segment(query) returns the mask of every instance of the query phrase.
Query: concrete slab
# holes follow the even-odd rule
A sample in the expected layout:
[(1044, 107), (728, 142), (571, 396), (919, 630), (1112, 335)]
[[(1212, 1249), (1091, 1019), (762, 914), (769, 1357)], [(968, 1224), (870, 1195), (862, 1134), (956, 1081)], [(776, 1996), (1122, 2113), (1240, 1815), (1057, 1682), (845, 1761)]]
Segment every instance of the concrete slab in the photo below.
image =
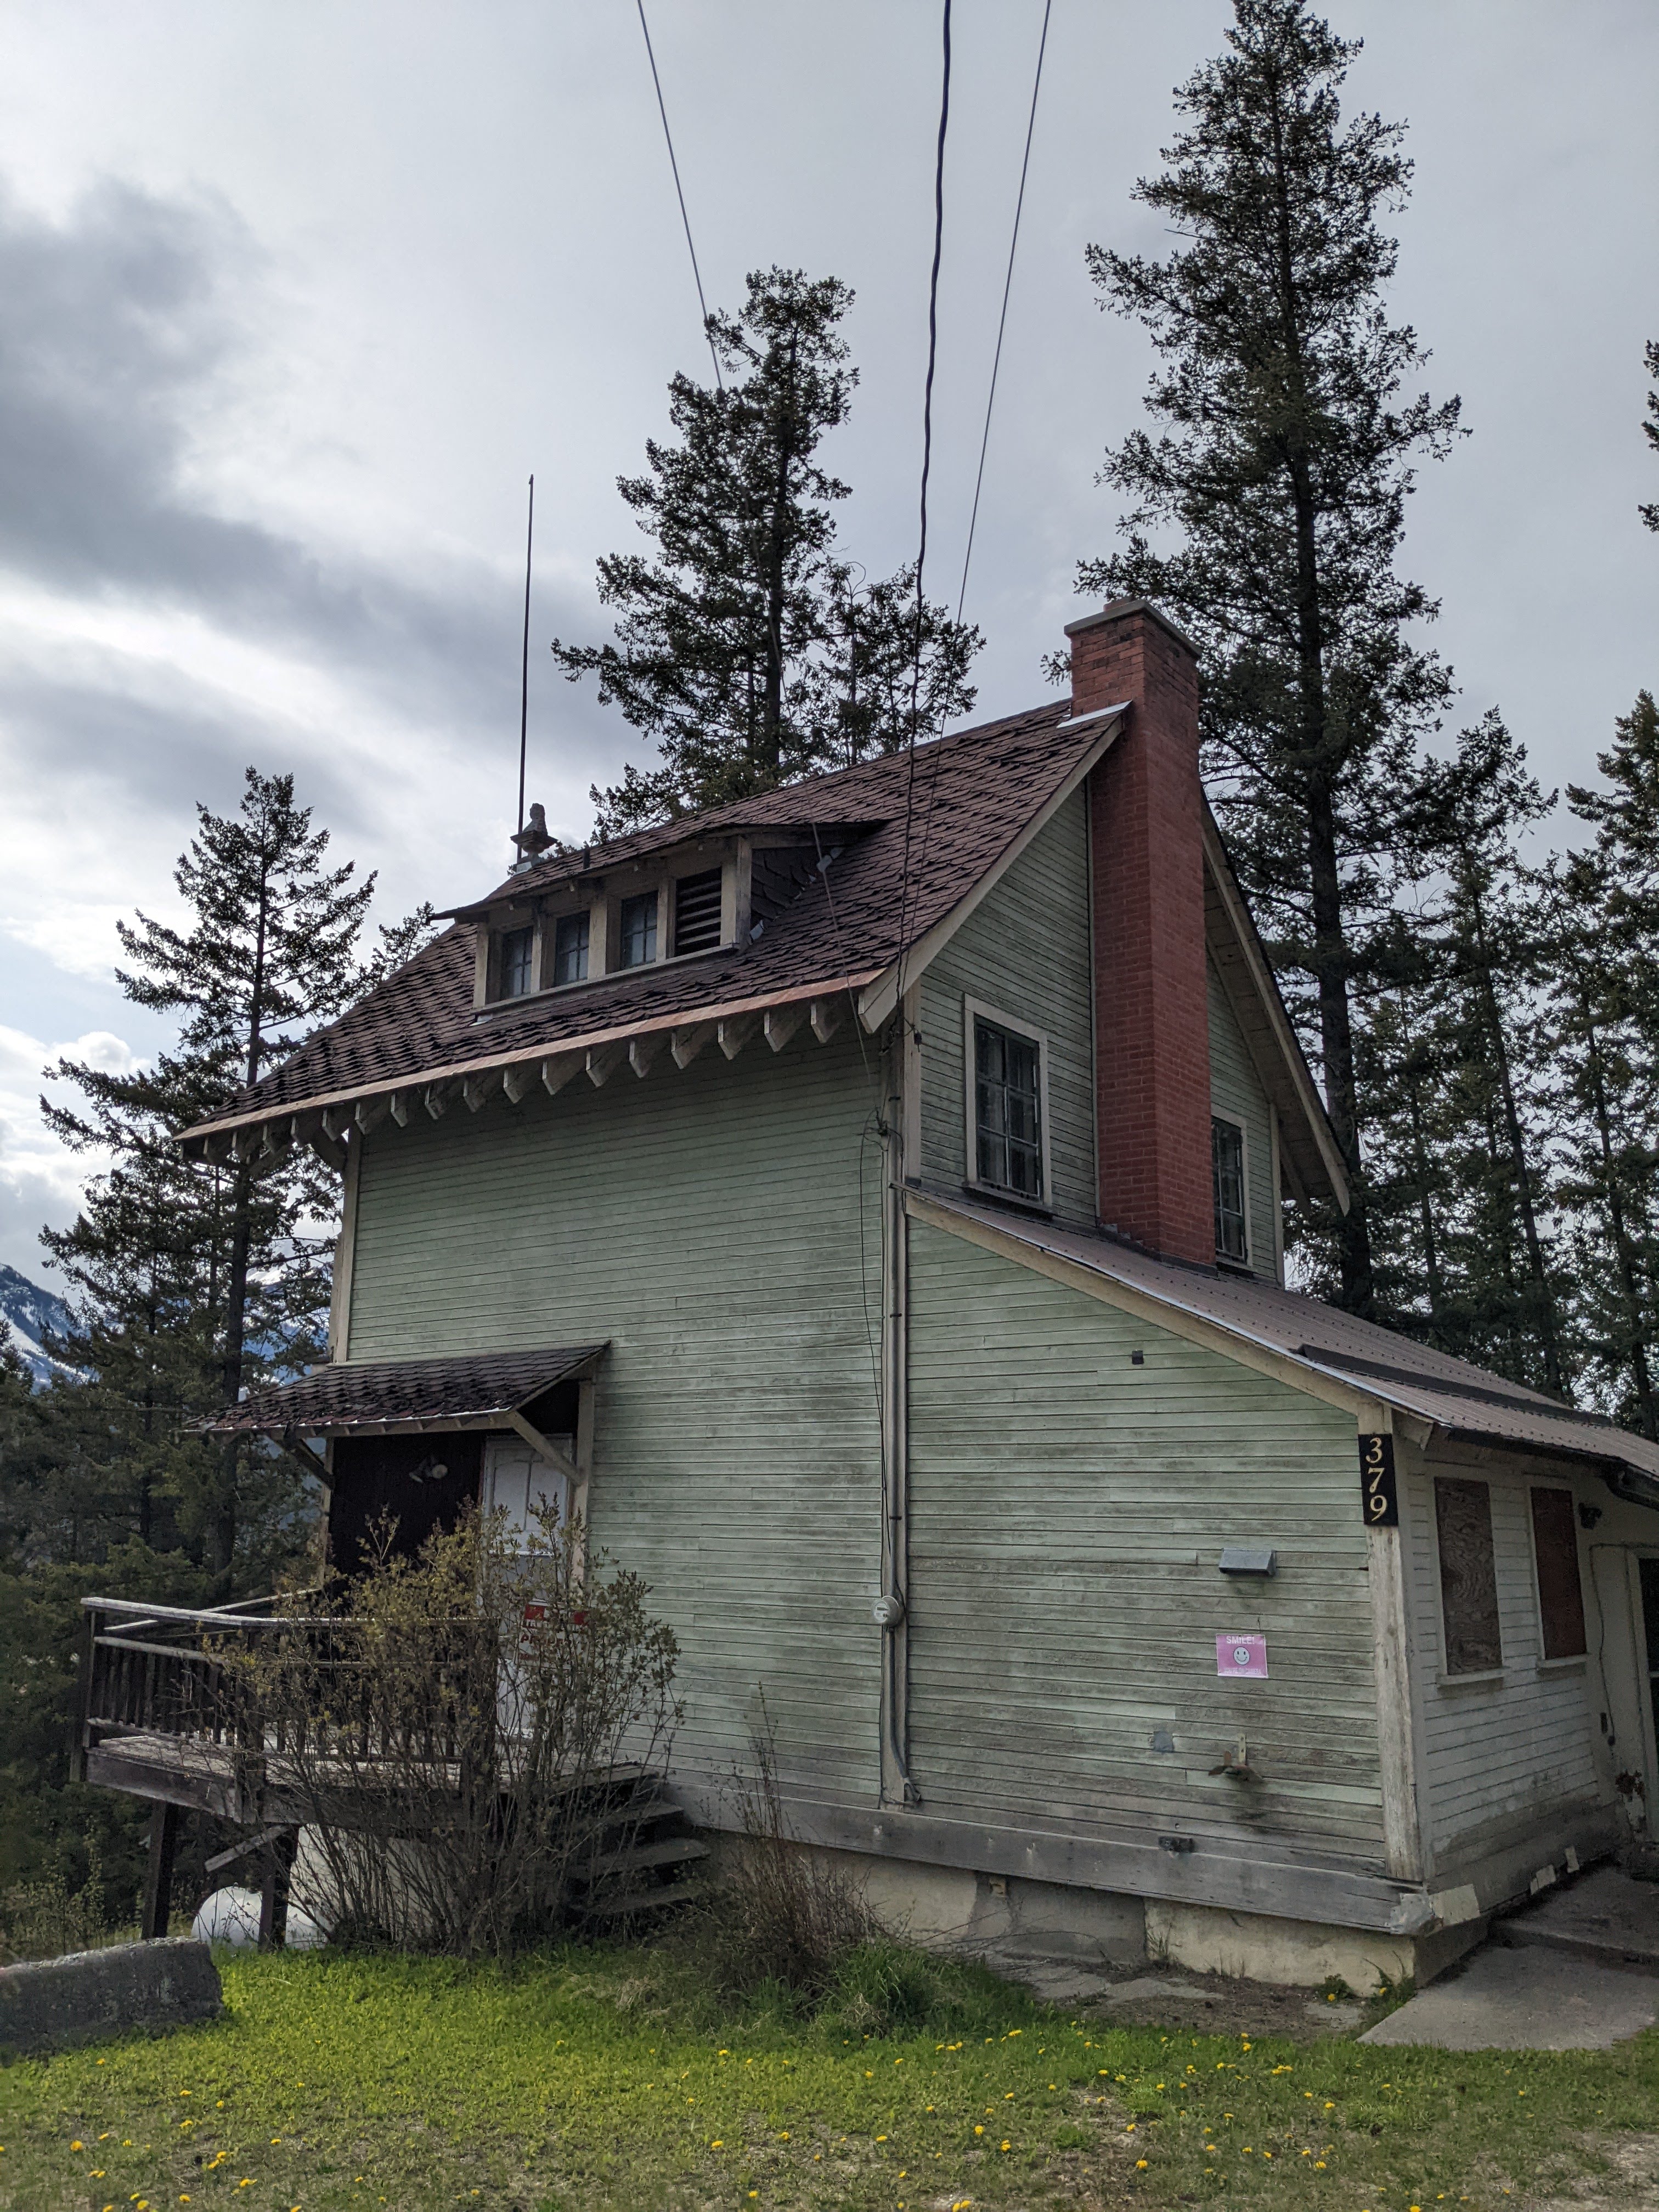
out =
[(1360, 2041), (1383, 2045), (1421, 2045), (1449, 2050), (1510, 2049), (1603, 2049), (1639, 2033), (1659, 2019), (1659, 1976), (1601, 1963), (1536, 1944), (1514, 1948), (1490, 1944), (1363, 2034)]
[(49, 1960), (0, 1967), (0, 2050), (38, 2055), (140, 2029), (157, 2033), (193, 2021), (216, 2018), (222, 2009), (221, 1984), (207, 1944), (183, 1937), (115, 1946)]
[(1659, 1884), (1633, 1878), (1616, 1867), (1604, 1866), (1586, 1873), (1568, 1885), (1546, 1892), (1538, 1900), (1502, 1922), (1498, 1940), (1514, 1945), (1540, 1946), (1613, 1966), (1637, 1966), (1659, 1972)]

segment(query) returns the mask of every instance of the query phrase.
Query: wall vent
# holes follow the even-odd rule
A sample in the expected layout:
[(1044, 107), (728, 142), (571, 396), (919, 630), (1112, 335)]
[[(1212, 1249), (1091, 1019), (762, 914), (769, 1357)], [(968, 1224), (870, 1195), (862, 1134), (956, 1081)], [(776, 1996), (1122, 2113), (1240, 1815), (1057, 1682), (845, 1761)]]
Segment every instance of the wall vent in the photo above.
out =
[(674, 950), (677, 956), (716, 949), (721, 941), (722, 870), (718, 868), (698, 874), (679, 878), (675, 884), (675, 921)]

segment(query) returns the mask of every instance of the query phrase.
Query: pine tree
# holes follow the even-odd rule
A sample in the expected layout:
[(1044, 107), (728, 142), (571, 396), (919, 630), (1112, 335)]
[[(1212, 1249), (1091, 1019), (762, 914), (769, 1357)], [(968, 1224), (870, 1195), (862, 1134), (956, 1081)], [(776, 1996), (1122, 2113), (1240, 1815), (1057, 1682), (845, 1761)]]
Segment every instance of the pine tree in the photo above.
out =
[[(1359, 46), (1338, 38), (1298, 0), (1237, 0), (1225, 54), (1203, 65), (1176, 95), (1188, 127), (1135, 195), (1187, 240), (1162, 262), (1092, 246), (1088, 261), (1106, 307), (1145, 325), (1160, 357), (1146, 398), (1158, 430), (1134, 432), (1107, 455), (1103, 478), (1128, 498), (1122, 550), (1079, 567), (1080, 590), (1154, 598), (1193, 634), (1201, 650), (1206, 765), (1233, 854), (1264, 921), (1293, 1010), (1323, 1072), (1325, 1096), (1356, 1194), (1351, 1213), (1334, 1224), (1342, 1303), (1363, 1314), (1375, 1304), (1353, 1028), (1353, 992), (1372, 982), (1391, 943), (1399, 807), (1415, 779), (1415, 742), (1449, 696), (1448, 672), (1411, 634), (1437, 608), (1395, 568), (1416, 457), (1443, 455), (1457, 429), (1458, 404), (1399, 398), (1425, 356), (1412, 329), (1389, 322), (1381, 301), (1398, 252), (1379, 218), (1404, 202), (1411, 174), (1398, 126), (1362, 113), (1343, 122), (1337, 94)], [(1154, 545), (1153, 529), (1174, 533), (1174, 550)]]
[[(1645, 417), (1643, 426), (1644, 436), (1656, 453), (1659, 453), (1659, 342), (1650, 341), (1645, 347), (1645, 362), (1653, 386), (1646, 396)], [(1638, 509), (1648, 528), (1659, 532), (1659, 502), (1643, 503)]]
[(755, 793), (923, 736), (973, 703), (967, 675), (980, 635), (931, 604), (917, 612), (913, 568), (868, 587), (836, 547), (834, 508), (849, 492), (817, 459), (822, 438), (846, 420), (857, 377), (839, 327), (854, 299), (846, 285), (778, 268), (750, 275), (741, 315), (712, 314), (707, 327), (724, 370), (723, 388), (709, 388), (681, 374), (670, 383), (670, 415), (679, 444), (647, 443), (647, 474), (619, 479), (619, 489), (655, 552), (609, 555), (599, 562), (599, 599), (616, 611), (616, 642), (599, 647), (553, 644), (554, 655), (572, 681), (596, 675), (599, 697), (658, 744), (659, 768), (626, 767), (621, 784), (594, 794), (602, 837)]
[[(137, 1535), (163, 1480), (186, 1537), (217, 1575), (233, 1571), (241, 1510), (268, 1531), (281, 1482), (268, 1461), (233, 1439), (214, 1450), (182, 1443), (179, 1424), (191, 1413), (235, 1402), (244, 1386), (314, 1359), (329, 1278), (325, 1225), (334, 1210), (333, 1188), (311, 1158), (185, 1167), (172, 1148), (177, 1131), (221, 1107), (239, 1085), (256, 1082), (318, 1025), (337, 1016), (362, 988), (356, 947), (374, 878), (355, 883), (353, 865), (327, 866), (328, 836), (295, 801), (293, 778), (248, 769), (239, 813), (222, 818), (198, 805), (197, 833), (173, 876), (190, 919), (182, 931), (142, 915), (119, 933), (131, 965), (117, 976), (135, 1003), (179, 1017), (179, 1048), (150, 1070), (122, 1076), (65, 1062), (56, 1072), (80, 1087), (87, 1104), (80, 1111), (42, 1103), (49, 1123), (72, 1147), (112, 1150), (116, 1160), (72, 1228), (42, 1239), (76, 1291), (77, 1327), (64, 1351), (88, 1374), (100, 1404), (122, 1407), (131, 1436), (120, 1458), (131, 1478)], [(421, 917), (382, 936), (389, 958), (420, 933)]]

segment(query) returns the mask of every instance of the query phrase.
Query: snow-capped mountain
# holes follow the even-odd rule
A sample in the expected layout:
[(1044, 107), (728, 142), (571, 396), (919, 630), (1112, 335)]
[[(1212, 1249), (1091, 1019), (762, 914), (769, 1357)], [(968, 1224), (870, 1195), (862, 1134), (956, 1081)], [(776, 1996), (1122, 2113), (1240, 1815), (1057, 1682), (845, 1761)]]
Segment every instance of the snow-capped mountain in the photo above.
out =
[(64, 1301), (55, 1294), (34, 1284), (8, 1265), (0, 1264), (0, 1317), (9, 1324), (12, 1345), (33, 1374), (37, 1388), (43, 1387), (64, 1369), (49, 1358), (42, 1347), (42, 1337), (49, 1331), (60, 1331), (68, 1325), (69, 1315)]

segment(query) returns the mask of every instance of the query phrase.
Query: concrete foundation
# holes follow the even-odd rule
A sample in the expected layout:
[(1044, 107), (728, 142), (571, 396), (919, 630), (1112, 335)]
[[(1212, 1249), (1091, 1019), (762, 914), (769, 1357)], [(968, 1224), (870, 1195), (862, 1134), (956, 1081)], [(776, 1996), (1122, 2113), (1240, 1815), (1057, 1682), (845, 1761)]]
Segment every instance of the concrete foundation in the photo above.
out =
[(1285, 1917), (1193, 1905), (814, 1846), (801, 1846), (857, 1883), (875, 1916), (899, 1938), (923, 1948), (984, 1958), (995, 1966), (1014, 1960), (1040, 1959), (1108, 1972), (1152, 1960), (1199, 1972), (1315, 1989), (1336, 1978), (1364, 1996), (1387, 1981), (1426, 1983), (1477, 1945), (1488, 1931), (1485, 1917), (1413, 1938)]
[(221, 1984), (207, 1944), (187, 1938), (167, 1938), (0, 1968), (0, 2049), (24, 2054), (41, 2054), (137, 2031), (159, 2032), (218, 2015), (222, 2008)]

